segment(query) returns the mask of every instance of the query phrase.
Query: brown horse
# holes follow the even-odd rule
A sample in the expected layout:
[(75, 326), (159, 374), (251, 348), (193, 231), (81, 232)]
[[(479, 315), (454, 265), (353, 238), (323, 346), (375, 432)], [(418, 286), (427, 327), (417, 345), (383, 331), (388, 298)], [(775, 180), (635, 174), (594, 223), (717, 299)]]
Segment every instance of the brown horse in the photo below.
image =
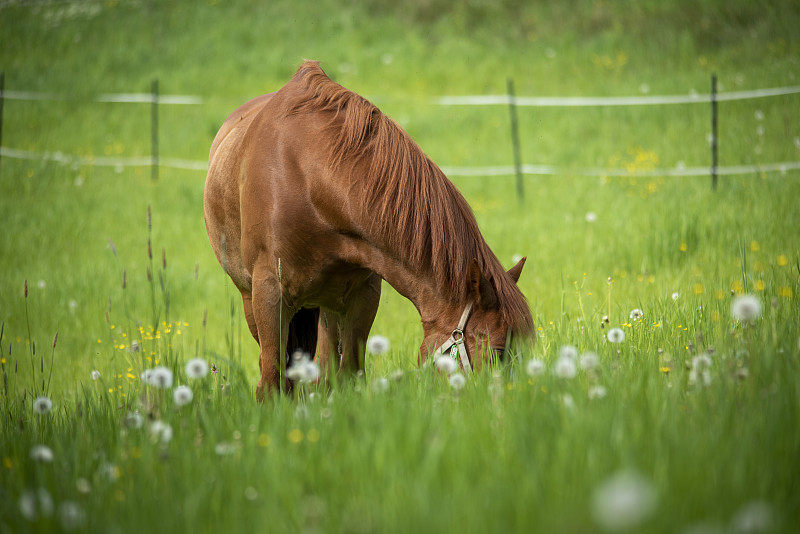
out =
[(376, 313), (383, 279), (416, 305), (425, 331), (418, 363), (447, 354), (459, 360), (466, 371), (480, 368), (493, 351), (502, 353), (510, 331), (532, 338), (534, 331), (530, 309), (516, 284), (525, 259), (506, 272), (481, 235), (472, 212), (462, 195), (405, 131), (365, 99), (330, 80), (316, 62), (305, 61), (284, 88), (244, 104), (225, 121), (212, 143), (204, 200), (206, 226), (215, 255), (241, 293), (248, 326), (260, 346), (260, 379), (256, 393), (259, 399), (280, 385), (279, 360), (299, 348), (312, 352), (323, 370), (330, 366), (332, 357), (340, 370), (364, 369), (364, 345)]

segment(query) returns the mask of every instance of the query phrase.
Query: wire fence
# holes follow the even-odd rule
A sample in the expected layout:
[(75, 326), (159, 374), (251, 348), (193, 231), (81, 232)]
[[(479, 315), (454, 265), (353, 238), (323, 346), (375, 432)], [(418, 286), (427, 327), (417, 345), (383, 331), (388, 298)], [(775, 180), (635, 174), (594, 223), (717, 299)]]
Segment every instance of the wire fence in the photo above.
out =
[[(120, 170), (126, 167), (152, 167), (153, 177), (157, 181), (159, 167), (197, 171), (207, 171), (208, 165), (206, 161), (161, 157), (158, 148), (158, 107), (165, 105), (193, 106), (205, 104), (205, 98), (197, 95), (159, 95), (158, 81), (154, 79), (150, 93), (109, 93), (87, 96), (29, 91), (5, 91), (4, 78), (0, 73), (0, 158), (49, 161), (64, 165), (110, 167)], [(151, 156), (127, 157), (80, 156), (56, 152), (36, 152), (2, 146), (2, 113), (4, 101), (87, 101), (101, 103), (118, 103), (151, 104)], [(509, 93), (505, 95), (438, 96), (428, 99), (431, 106), (507, 106), (513, 114), (516, 107), (602, 107), (711, 104), (715, 121), (715, 102), (744, 100), (800, 94), (800, 86), (794, 86), (716, 93), (714, 83), (710, 94), (669, 95), (569, 97), (516, 97), (513, 92), (513, 81), (509, 79)], [(781, 172), (800, 170), (800, 161), (773, 162), (753, 165), (715, 166), (714, 161), (707, 166), (683, 166), (632, 171), (628, 169), (590, 168), (566, 168), (550, 165), (522, 163), (521, 156), (516, 154), (514, 165), (460, 167), (443, 165), (442, 170), (448, 176), (471, 177), (517, 176), (518, 180), (524, 175), (627, 176), (642, 176), (691, 177), (718, 175), (737, 175), (766, 172)], [(519, 132), (512, 114), (512, 137), (517, 145)], [(716, 131), (712, 131), (711, 142), (716, 141)], [(518, 182), (518, 194), (522, 196), (522, 185)]]

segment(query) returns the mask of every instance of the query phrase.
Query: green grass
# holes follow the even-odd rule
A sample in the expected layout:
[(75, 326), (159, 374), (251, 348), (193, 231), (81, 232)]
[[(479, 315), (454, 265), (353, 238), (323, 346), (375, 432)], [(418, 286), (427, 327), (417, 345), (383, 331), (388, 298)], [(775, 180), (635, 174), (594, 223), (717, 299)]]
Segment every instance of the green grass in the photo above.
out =
[[(68, 530), (60, 515), (74, 502), (84, 515), (76, 531), (299, 531), (601, 531), (592, 511), (595, 492), (615, 473), (634, 470), (657, 493), (655, 509), (634, 531), (676, 533), (700, 524), (735, 531), (747, 504), (766, 503), (772, 523), (766, 531), (791, 532), (800, 517), (795, 474), (799, 471), (800, 257), (798, 171), (722, 177), (715, 193), (708, 178), (649, 177), (635, 171), (710, 165), (708, 105), (629, 108), (519, 108), (524, 163), (554, 165), (563, 171), (554, 176), (526, 176), (524, 203), (514, 197), (514, 177), (458, 177), (456, 183), (469, 201), (488, 242), (506, 267), (515, 255), (529, 256), (520, 281), (539, 329), (537, 343), (496, 376), (485, 372), (455, 392), (442, 376), (413, 370), (422, 331), (414, 307), (386, 285), (373, 331), (392, 340), (388, 354), (368, 357), (366, 376), (323, 391), (256, 405), (257, 349), (241, 316), (238, 294), (217, 264), (205, 235), (202, 210), (203, 172), (163, 168), (155, 185), (147, 167), (118, 169), (3, 158), (0, 170), (0, 312), (3, 367), (0, 532)], [(326, 0), (305, 6), (294, 2), (169, 2), (6, 5), (0, 8), (0, 65), (7, 89), (73, 94), (69, 102), (4, 101), (3, 147), (86, 156), (146, 157), (150, 151), (148, 105), (91, 103), (95, 93), (146, 92), (157, 77), (163, 94), (201, 94), (204, 105), (160, 107), (160, 156), (203, 161), (219, 124), (241, 101), (282, 86), (303, 57), (316, 58), (341, 83), (376, 100), (442, 166), (508, 165), (512, 160), (507, 108), (434, 107), (431, 96), (504, 93), (510, 75), (520, 96), (629, 96), (646, 84), (650, 94), (707, 93), (713, 71), (725, 91), (796, 85), (798, 8), (793, 2), (536, 2), (418, 2), (401, 8), (381, 0), (363, 3)], [(720, 164), (736, 166), (798, 160), (800, 96), (720, 103)], [(171, 394), (143, 386), (138, 374), (158, 362), (195, 390), (192, 404), (176, 409)], [(563, 380), (552, 372), (564, 344), (599, 354), (600, 368)], [(53, 501), (54, 514), (28, 521), (19, 504), (24, 493), (44, 489)], [(764, 313), (751, 325), (731, 318), (732, 298), (745, 293), (757, 295)], [(188, 380), (183, 364), (197, 355), (213, 363), (220, 372), (201, 380)], [(710, 385), (690, 384), (692, 358), (711, 351)], [(581, 177), (582, 168), (628, 168), (634, 172), (624, 177)], [(43, 381), (55, 409), (42, 417), (31, 410)], [(174, 437), (165, 444), (149, 435), (154, 419), (170, 423)], [(37, 464), (29, 453), (37, 443), (51, 447), (55, 460)], [(532, 378), (524, 371), (530, 358), (543, 359), (548, 371)], [(614, 346), (604, 338), (610, 327), (623, 327), (627, 340)], [(399, 369), (404, 375), (382, 392), (373, 385)], [(135, 410), (147, 418), (141, 429), (125, 423)], [(589, 399), (588, 391), (604, 385), (606, 397)], [(634, 307), (645, 311), (641, 322), (628, 317)]]

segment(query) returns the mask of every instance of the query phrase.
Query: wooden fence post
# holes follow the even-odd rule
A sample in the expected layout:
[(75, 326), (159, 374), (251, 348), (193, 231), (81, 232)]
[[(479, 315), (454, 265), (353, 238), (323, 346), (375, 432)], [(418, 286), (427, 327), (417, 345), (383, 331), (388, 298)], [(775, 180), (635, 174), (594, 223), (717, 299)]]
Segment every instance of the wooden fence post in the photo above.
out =
[(152, 96), (151, 105), (151, 177), (154, 182), (158, 181), (159, 165), (159, 157), (158, 120), (158, 98), (159, 88), (158, 79), (153, 79), (151, 86), (151, 94)]
[(518, 123), (516, 109), (516, 103), (514, 87), (514, 82), (512, 78), (508, 78), (507, 84), (512, 141), (516, 181), (516, 185), (518, 200), (522, 204), (524, 197), (522, 163)]

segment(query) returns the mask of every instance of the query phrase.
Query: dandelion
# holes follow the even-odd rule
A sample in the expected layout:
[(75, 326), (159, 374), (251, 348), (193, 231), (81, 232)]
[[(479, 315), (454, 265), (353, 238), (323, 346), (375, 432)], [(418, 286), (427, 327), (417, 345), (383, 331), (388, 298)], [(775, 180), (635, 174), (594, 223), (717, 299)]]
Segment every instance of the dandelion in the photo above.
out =
[(193, 358), (187, 362), (186, 367), (186, 373), (189, 378), (194, 379), (204, 378), (208, 374), (209, 370), (208, 363), (204, 359), (200, 358)]
[(72, 531), (81, 527), (85, 521), (85, 514), (83, 509), (74, 501), (64, 501), (59, 505), (58, 516), (62, 526), (67, 531)]
[(599, 366), (599, 358), (597, 354), (593, 352), (587, 352), (580, 357), (579, 364), (581, 368), (587, 371), (595, 369)]
[(91, 376), (92, 380), (96, 381), (101, 378), (101, 375), (99, 371), (98, 370), (94, 370), (91, 372)]
[(744, 322), (756, 319), (761, 315), (761, 303), (759, 299), (753, 295), (742, 295), (733, 300), (731, 307), (731, 312), (734, 318), (740, 322)]
[(173, 392), (173, 396), (176, 406), (183, 406), (189, 404), (193, 397), (192, 389), (185, 385), (181, 385), (176, 388)]
[(52, 515), (53, 511), (53, 502), (52, 498), (45, 488), (39, 488), (35, 491), (27, 490), (22, 493), (18, 503), (21, 514), (29, 521), (35, 521), (39, 516), (48, 517)]
[(771, 532), (775, 526), (772, 508), (767, 502), (761, 501), (754, 501), (747, 504), (736, 513), (732, 520), (732, 532), (745, 534)]
[(638, 321), (641, 320), (644, 314), (642, 310), (637, 308), (631, 311), (629, 315), (629, 318), (634, 321)]
[(49, 463), (53, 461), (54, 457), (52, 450), (48, 446), (44, 445), (37, 445), (32, 447), (30, 453), (30, 458), (35, 461), (45, 463)]
[(657, 502), (657, 493), (651, 482), (640, 474), (630, 471), (617, 473), (602, 483), (594, 492), (592, 502), (592, 512), (595, 520), (603, 529), (618, 531), (634, 528), (640, 525), (654, 512)]
[(597, 219), (597, 215), (593, 212), (587, 212), (585, 216), (585, 218), (586, 222), (590, 223), (594, 223)]
[(389, 340), (385, 337), (380, 335), (373, 335), (367, 340), (366, 347), (368, 352), (375, 355), (379, 355), (383, 354), (389, 350), (390, 344)]
[(219, 442), (215, 447), (215, 453), (220, 456), (225, 456), (234, 454), (236, 452), (237, 446), (235, 443), (227, 442)]
[(606, 396), (607, 391), (604, 386), (597, 384), (599, 385), (594, 385), (589, 388), (588, 393), (589, 400), (600, 399)]
[(292, 357), (292, 364), (286, 372), (286, 376), (293, 381), (303, 383), (310, 383), (319, 379), (320, 375), (320, 370), (317, 364), (310, 360), (310, 354), (299, 351), (296, 351)]
[(576, 374), (577, 370), (575, 362), (573, 358), (561, 356), (556, 362), (554, 368), (554, 373), (559, 377), (565, 379), (569, 379), (573, 378)]
[(151, 423), (149, 430), (151, 440), (155, 443), (160, 442), (165, 444), (172, 440), (173, 430), (171, 425), (160, 420), (156, 420)]
[(536, 358), (531, 358), (526, 365), (526, 373), (531, 377), (535, 377), (544, 374), (546, 366), (543, 360)]
[(699, 382), (706, 386), (710, 385), (711, 381), (710, 368), (712, 364), (712, 360), (708, 354), (704, 353), (696, 356), (692, 359), (690, 372), (689, 375), (689, 383), (693, 385)]
[(152, 369), (149, 376), (149, 385), (159, 388), (165, 389), (171, 387), (173, 383), (173, 372), (167, 368), (162, 366), (159, 366)]
[(449, 375), (457, 371), (458, 365), (456, 361), (452, 358), (448, 356), (443, 355), (436, 359), (435, 362), (436, 368), (440, 371), (445, 373)]
[(574, 400), (572, 396), (569, 394), (566, 394), (562, 395), (562, 402), (565, 408), (571, 411), (574, 410), (575, 406)]
[(579, 353), (576, 347), (571, 345), (565, 345), (560, 348), (559, 353), (560, 358), (568, 358), (573, 360), (577, 359)]
[(671, 296), (671, 297), (673, 301), (677, 301), (679, 299), (680, 295), (680, 293), (678, 292), (673, 292)]
[(619, 328), (612, 328), (607, 335), (607, 339), (612, 343), (621, 343), (625, 338), (625, 334), (623, 330)]
[(125, 420), (126, 427), (137, 429), (142, 427), (144, 422), (143, 416), (138, 412), (134, 412), (132, 413), (128, 413)]
[(372, 388), (374, 392), (379, 393), (387, 391), (389, 388), (389, 380), (383, 376), (372, 382)]
[(455, 373), (450, 376), (449, 381), (450, 386), (455, 390), (459, 390), (463, 388), (466, 384), (466, 380), (463, 374), (459, 373)]
[(40, 396), (33, 401), (33, 408), (36, 413), (40, 415), (44, 415), (50, 412), (53, 406), (52, 402), (48, 397), (44, 396)]

